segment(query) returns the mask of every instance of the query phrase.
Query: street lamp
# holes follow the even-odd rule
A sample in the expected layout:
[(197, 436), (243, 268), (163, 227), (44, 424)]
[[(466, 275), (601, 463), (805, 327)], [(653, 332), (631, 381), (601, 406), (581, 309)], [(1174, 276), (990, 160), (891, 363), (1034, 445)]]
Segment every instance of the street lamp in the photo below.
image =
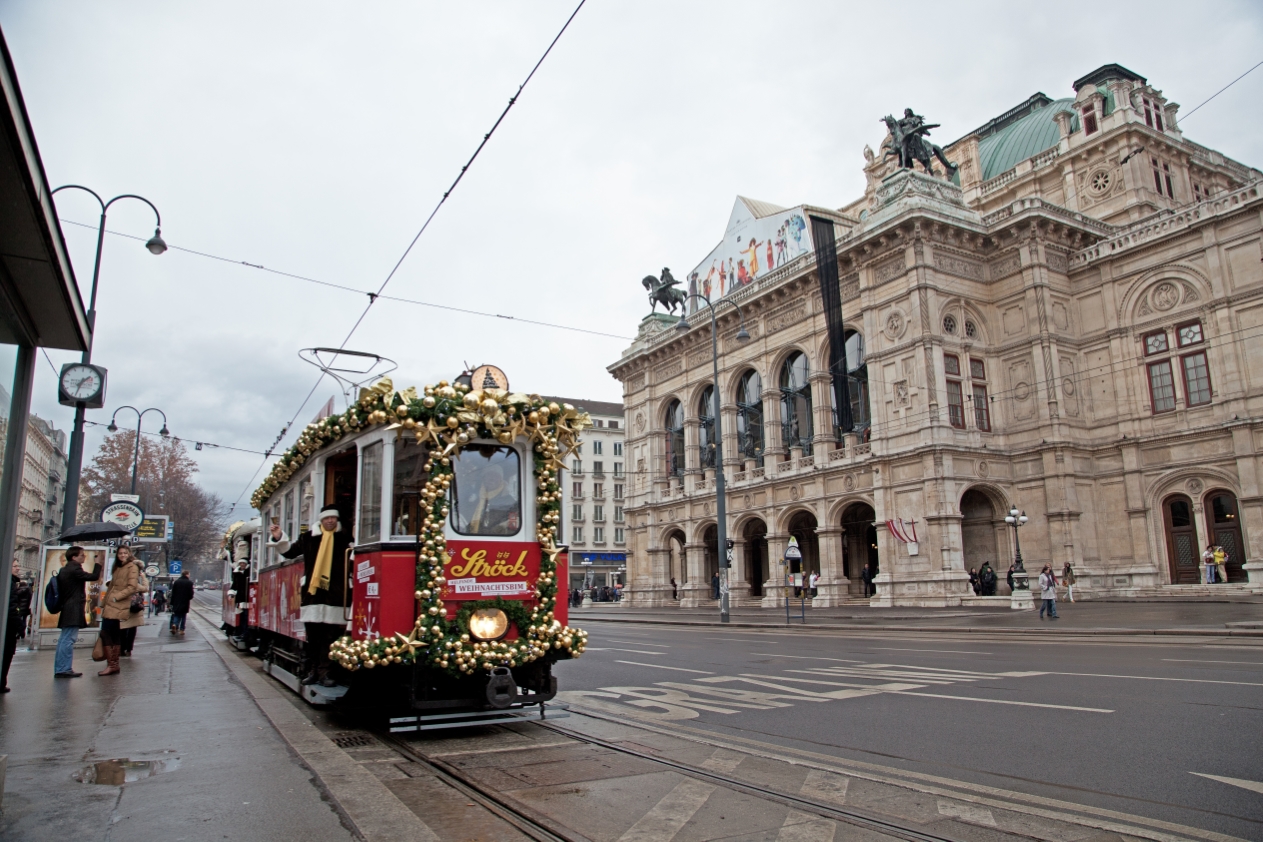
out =
[[(88, 345), (82, 355), (81, 361), (86, 364), (91, 362), (92, 347), (95, 336), (96, 301), (106, 222), (107, 211), (114, 202), (123, 199), (134, 199), (144, 202), (154, 211), (157, 221), (154, 235), (144, 245), (153, 255), (162, 255), (168, 248), (161, 236), (161, 219), (158, 210), (149, 200), (134, 194), (123, 194), (106, 201), (94, 191), (81, 185), (71, 184), (53, 189), (52, 196), (65, 189), (82, 190), (92, 195), (99, 203), (101, 210), (87, 320), (89, 329)], [(62, 526), (63, 532), (69, 529), (76, 523), (80, 476), (84, 443), (85, 403), (77, 402), (68, 455), (66, 486)]]
[[(718, 367), (717, 329), (715, 308), (708, 298), (694, 293), (684, 295), (685, 307), (689, 299), (697, 298), (709, 308), (712, 336), (713, 387), (712, 391), (714, 427), (714, 437), (718, 445), (715, 474), (716, 482), (718, 532), (716, 545), (719, 566), (721, 623), (729, 623), (730, 617), (729, 572), (731, 561), (727, 548), (726, 509), (725, 482), (722, 445), (723, 441), (720, 407), (720, 385)], [(727, 299), (720, 299), (719, 304), (728, 303), (736, 309), (739, 319), (739, 329), (735, 337), (740, 342), (747, 342), (751, 337), (744, 324), (744, 318), (739, 306)], [(681, 316), (676, 328), (678, 333), (687, 334), (689, 327), (686, 316)]]
[(151, 411), (157, 412), (163, 417), (163, 425), (160, 431), (161, 436), (166, 437), (170, 435), (167, 425), (167, 420), (162, 410), (155, 408), (151, 408), (141, 411), (129, 405), (125, 405), (115, 410), (107, 429), (111, 434), (119, 429), (116, 423), (117, 413), (128, 408), (137, 414), (137, 423), (131, 486), (131, 495), (136, 493), (137, 476), (141, 426), (144, 415)]
[(1004, 519), (1007, 524), (1013, 528), (1015, 547), (1013, 602), (1026, 601), (1029, 597), (1029, 593), (1021, 593), (1029, 590), (1028, 574), (1024, 569), (1020, 547), (1019, 529), (1028, 522), (1028, 517), (1015, 506), (1012, 506)]

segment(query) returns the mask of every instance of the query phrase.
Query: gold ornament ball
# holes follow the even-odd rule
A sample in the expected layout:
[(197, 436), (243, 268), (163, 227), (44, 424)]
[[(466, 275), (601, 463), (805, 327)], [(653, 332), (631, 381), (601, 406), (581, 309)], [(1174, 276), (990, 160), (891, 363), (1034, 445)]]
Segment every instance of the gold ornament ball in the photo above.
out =
[(528, 416), (528, 421), (533, 425), (538, 424), (540, 420), (540, 414), (536, 411), (531, 411)]
[(436, 405), (436, 401), (434, 397), (427, 395), (422, 402), (424, 407), (433, 409), (432, 408)]
[(497, 437), (500, 442), (507, 445), (512, 443), (514, 437), (512, 432), (506, 430), (501, 432)]
[(499, 405), (497, 401), (491, 398), (486, 398), (481, 402), (480, 409), (484, 415), (495, 415), (499, 410)]
[(448, 416), (446, 419), (446, 426), (450, 429), (456, 429), (460, 423), (457, 417), (453, 416)]
[(464, 395), (463, 404), (466, 408), (473, 409), (478, 405), (479, 401), (478, 396), (471, 392)]

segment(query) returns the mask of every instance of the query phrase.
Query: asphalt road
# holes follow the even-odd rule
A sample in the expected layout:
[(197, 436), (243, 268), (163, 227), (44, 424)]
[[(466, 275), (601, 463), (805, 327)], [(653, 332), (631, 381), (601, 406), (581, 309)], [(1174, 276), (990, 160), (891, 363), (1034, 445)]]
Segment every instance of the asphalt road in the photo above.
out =
[(1206, 639), (1015, 640), (999, 634), (908, 634), (854, 631), (809, 633), (618, 624), (583, 618), (591, 636), (588, 654), (556, 669), (566, 699), (606, 713), (707, 730), (714, 733), (1162, 820), (1252, 839), (1263, 839), (1263, 644), (1244, 640)]

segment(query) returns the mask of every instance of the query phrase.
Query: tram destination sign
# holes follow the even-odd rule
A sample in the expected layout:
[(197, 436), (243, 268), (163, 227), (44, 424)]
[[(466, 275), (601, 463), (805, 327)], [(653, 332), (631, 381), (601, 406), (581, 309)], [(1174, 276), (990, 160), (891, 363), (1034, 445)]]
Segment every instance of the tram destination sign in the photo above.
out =
[(444, 565), (444, 575), (447, 580), (442, 596), (444, 600), (477, 600), (498, 597), (510, 599), (526, 599), (533, 595), (535, 582), (540, 573), (541, 553), (538, 542), (478, 541), (448, 540), (447, 545), (448, 557)]
[(144, 518), (134, 531), (133, 535), (134, 539), (141, 542), (156, 543), (166, 542), (168, 538), (168, 516), (151, 516)]

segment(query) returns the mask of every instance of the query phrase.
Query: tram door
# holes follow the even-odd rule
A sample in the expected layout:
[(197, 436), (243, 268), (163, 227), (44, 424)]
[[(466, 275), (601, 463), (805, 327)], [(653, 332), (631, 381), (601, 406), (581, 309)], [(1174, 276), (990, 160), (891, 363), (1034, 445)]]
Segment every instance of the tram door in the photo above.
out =
[(357, 480), (357, 452), (355, 446), (326, 458), (326, 468), (323, 506), (336, 506), (340, 514), (343, 529), (354, 536)]

